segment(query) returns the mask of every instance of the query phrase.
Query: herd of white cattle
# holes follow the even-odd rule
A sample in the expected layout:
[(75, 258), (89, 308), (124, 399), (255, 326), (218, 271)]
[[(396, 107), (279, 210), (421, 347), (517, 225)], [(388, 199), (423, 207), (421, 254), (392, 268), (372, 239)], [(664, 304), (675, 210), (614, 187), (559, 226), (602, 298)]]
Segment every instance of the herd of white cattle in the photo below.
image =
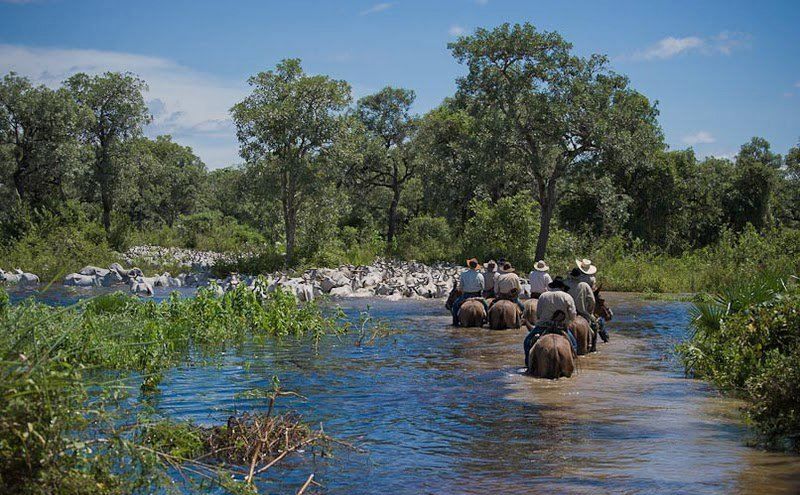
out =
[[(448, 295), (458, 277), (465, 267), (444, 263), (428, 265), (422, 263), (380, 259), (369, 265), (342, 265), (336, 268), (317, 268), (300, 273), (276, 272), (264, 275), (268, 293), (279, 287), (294, 293), (299, 301), (309, 301), (322, 294), (328, 294), (335, 297), (367, 297), (380, 296), (395, 299), (412, 297), (423, 298), (440, 298)], [(233, 273), (224, 279), (216, 279), (210, 276), (210, 267), (221, 254), (174, 248), (158, 248), (144, 245), (127, 252), (123, 259), (128, 262), (145, 257), (150, 262), (169, 262), (186, 267), (187, 272), (173, 276), (167, 272), (148, 277), (138, 267), (124, 268), (120, 263), (115, 263), (106, 268), (87, 266), (77, 272), (67, 275), (63, 282), (64, 286), (86, 289), (105, 287), (127, 286), (131, 293), (145, 297), (154, 295), (156, 288), (172, 288), (209, 286), (221, 293), (242, 285), (255, 290), (257, 277)], [(38, 276), (18, 269), (10, 272), (0, 271), (0, 283), (27, 288), (37, 287), (40, 283)], [(529, 285), (521, 278), (524, 293), (529, 293)]]

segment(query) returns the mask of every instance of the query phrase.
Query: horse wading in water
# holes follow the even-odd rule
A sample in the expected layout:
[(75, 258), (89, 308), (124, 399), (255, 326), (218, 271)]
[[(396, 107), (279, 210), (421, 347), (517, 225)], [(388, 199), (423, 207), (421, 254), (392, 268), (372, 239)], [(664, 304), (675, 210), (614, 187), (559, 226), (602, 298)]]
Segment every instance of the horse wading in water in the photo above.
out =
[[(457, 314), (459, 325), (463, 327), (481, 327), (486, 320), (487, 316), (483, 300), (475, 298), (464, 300), (461, 305)], [(454, 303), (463, 293), (455, 286), (450, 293), (444, 307), (449, 311), (452, 311)]]
[(489, 327), (494, 330), (498, 330), (518, 328), (521, 326), (521, 311), (518, 305), (513, 301), (505, 299), (499, 299), (494, 301), (489, 310), (487, 318), (489, 323)]
[(572, 345), (563, 333), (564, 313), (560, 311), (555, 314), (552, 324), (553, 328), (540, 335), (526, 357), (526, 364), (528, 373), (538, 378), (556, 379), (562, 377), (570, 377), (575, 369), (575, 354)]

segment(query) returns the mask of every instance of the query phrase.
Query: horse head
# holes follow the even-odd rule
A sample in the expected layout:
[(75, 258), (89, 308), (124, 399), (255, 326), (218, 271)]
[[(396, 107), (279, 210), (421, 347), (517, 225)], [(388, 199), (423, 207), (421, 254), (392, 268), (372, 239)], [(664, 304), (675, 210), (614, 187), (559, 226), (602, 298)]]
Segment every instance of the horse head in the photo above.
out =
[(453, 286), (450, 292), (446, 301), (445, 306), (446, 310), (451, 310), (455, 301), (462, 293), (458, 288), (457, 282), (454, 277)]
[(612, 320), (613, 316), (613, 312), (606, 304), (605, 300), (600, 293), (602, 286), (598, 286), (594, 291), (595, 302), (594, 315), (596, 317), (601, 317), (608, 321)]

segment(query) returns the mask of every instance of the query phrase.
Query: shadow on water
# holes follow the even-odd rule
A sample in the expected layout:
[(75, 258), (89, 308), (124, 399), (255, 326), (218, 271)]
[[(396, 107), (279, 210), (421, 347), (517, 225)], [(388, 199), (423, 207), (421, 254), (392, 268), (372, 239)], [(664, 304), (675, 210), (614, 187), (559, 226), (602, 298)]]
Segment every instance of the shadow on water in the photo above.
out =
[[(453, 329), (440, 301), (347, 300), (338, 302), (352, 318), (369, 306), (372, 314), (406, 331), (361, 347), (354, 345), (355, 336), (325, 338), (316, 349), (306, 341), (253, 343), (228, 351), (217, 366), (186, 366), (168, 372), (159, 393), (147, 400), (163, 414), (200, 423), (222, 423), (231, 411), (265, 408), (264, 402), (234, 397), (240, 391), (269, 386), (272, 375), (278, 375), (285, 386), (308, 397), (308, 403), (285, 401), (280, 407), (302, 410), (310, 423), (322, 423), (327, 433), (357, 444), (364, 452), (337, 449), (333, 458), (296, 457), (274, 474), (268, 493), (293, 493), (312, 471), (330, 494), (505, 493), (787, 493), (800, 493), (800, 458), (748, 448), (736, 401), (722, 398), (703, 382), (685, 379), (671, 349), (686, 335), (687, 303), (643, 300), (620, 294), (608, 296), (617, 316), (610, 326), (613, 340), (594, 355), (580, 358), (577, 375), (557, 381), (537, 380), (522, 374), (522, 330)], [(64, 295), (51, 297), (63, 305)]]

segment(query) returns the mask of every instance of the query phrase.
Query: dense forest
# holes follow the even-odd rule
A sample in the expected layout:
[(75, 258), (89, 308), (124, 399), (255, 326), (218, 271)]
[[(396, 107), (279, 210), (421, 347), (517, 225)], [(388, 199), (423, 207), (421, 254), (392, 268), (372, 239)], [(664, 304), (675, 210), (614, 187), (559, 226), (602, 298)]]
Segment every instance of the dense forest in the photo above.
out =
[(800, 146), (777, 153), (764, 138), (754, 137), (733, 158), (697, 157), (692, 149), (670, 150), (658, 125), (658, 104), (635, 90), (625, 76), (613, 72), (604, 56), (579, 57), (560, 35), (525, 24), (478, 30), (448, 45), (463, 70), (455, 93), (425, 115), (414, 114), (415, 91), (390, 86), (355, 101), (348, 82), (306, 73), (298, 59), (288, 59), (250, 78), (251, 93), (231, 109), (243, 163), (210, 172), (199, 157), (169, 136), (145, 137), (143, 132), (151, 119), (145, 100), (146, 82), (131, 73), (75, 74), (57, 88), (39, 86), (12, 72), (0, 81), (0, 267), (37, 271), (46, 278), (86, 263), (103, 263), (135, 243), (250, 253), (252, 270), (368, 262), (381, 255), (426, 261), (505, 256), (523, 271), (543, 257), (557, 266), (576, 256), (593, 256), (610, 285), (621, 290), (694, 290), (725, 280), (697, 274), (709, 267), (797, 272), (800, 216)]

